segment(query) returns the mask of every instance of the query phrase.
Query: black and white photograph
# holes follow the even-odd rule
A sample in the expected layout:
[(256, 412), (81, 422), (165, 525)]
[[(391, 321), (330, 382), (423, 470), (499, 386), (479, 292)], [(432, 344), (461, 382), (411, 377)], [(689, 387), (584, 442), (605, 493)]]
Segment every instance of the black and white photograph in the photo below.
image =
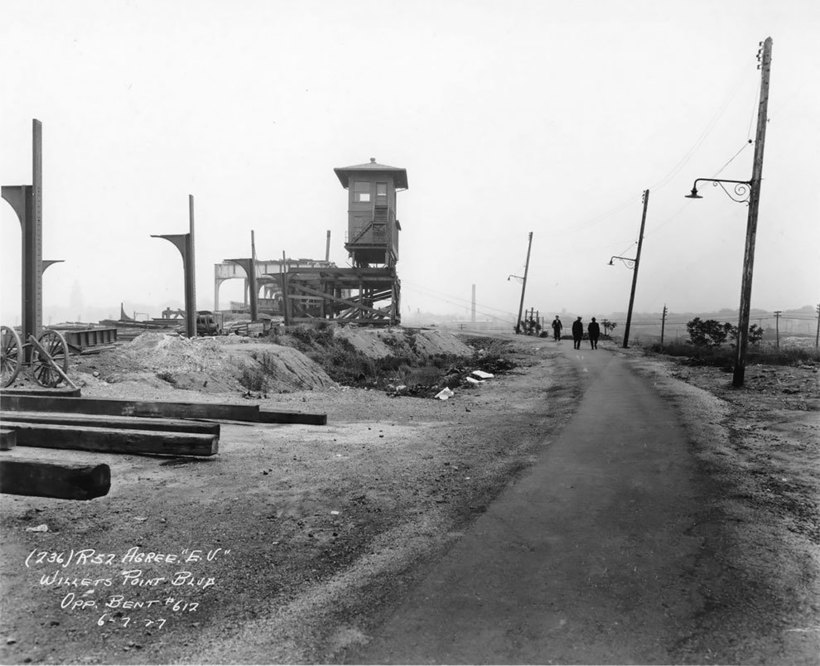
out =
[(815, 0), (341, 0), (0, 0), (0, 664), (816, 664), (820, 661), (820, 3)]

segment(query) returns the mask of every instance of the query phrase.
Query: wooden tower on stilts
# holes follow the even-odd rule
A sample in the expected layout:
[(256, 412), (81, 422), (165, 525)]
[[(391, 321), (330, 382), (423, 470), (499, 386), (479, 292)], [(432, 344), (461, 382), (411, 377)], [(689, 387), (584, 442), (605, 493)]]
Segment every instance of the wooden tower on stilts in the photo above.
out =
[(369, 163), (333, 169), (341, 184), (348, 192), (348, 228), (346, 246), (353, 268), (321, 267), (292, 269), (282, 275), (286, 324), (327, 320), (368, 325), (396, 325), (400, 323), (400, 282), (396, 270), (400, 225), (396, 215), (396, 193), (408, 188), (406, 169), (379, 164), (372, 157)]

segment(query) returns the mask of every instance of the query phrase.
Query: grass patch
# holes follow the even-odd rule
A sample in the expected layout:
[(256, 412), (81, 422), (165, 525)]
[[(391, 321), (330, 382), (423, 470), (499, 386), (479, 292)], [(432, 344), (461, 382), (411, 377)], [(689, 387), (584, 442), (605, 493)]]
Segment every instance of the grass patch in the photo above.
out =
[[(404, 330), (402, 335), (395, 337), (386, 335), (379, 338), (393, 353), (381, 358), (371, 358), (359, 350), (345, 338), (334, 336), (334, 325), (320, 324), (316, 326), (302, 325), (288, 328), (283, 335), (277, 334), (276, 341), (281, 344), (291, 344), (323, 368), (333, 380), (343, 385), (387, 389), (402, 385), (412, 388), (411, 395), (424, 395), (430, 391), (458, 385), (469, 372), (479, 369), (496, 374), (511, 369), (515, 365), (502, 355), (510, 343), (491, 338), (468, 338), (465, 342), (476, 351), (472, 355), (460, 356), (449, 354), (424, 354), (419, 351), (416, 331)], [(255, 378), (248, 377), (249, 383)]]
[(250, 391), (261, 393), (266, 392), (268, 387), (267, 382), (267, 374), (261, 365), (244, 364), (241, 371), (238, 381), (243, 387)]
[[(646, 348), (649, 352), (678, 358), (682, 364), (698, 366), (733, 367), (735, 359), (735, 348), (731, 346), (727, 347), (718, 347), (696, 346), (690, 343), (674, 342), (662, 346), (657, 343)], [(747, 350), (746, 362), (767, 365), (795, 366), (799, 365), (820, 363), (820, 350), (810, 348), (788, 347), (779, 349), (766, 347), (750, 346)]]

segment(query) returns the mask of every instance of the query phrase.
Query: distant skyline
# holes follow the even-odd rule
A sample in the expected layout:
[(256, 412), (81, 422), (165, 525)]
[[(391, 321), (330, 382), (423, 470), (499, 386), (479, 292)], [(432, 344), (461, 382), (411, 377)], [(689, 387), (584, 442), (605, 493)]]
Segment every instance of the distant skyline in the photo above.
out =
[[(820, 70), (820, 4), (812, 0), (691, 2), (486, 0), (320, 2), (192, 0), (90, 0), (29, 2), (0, 0), (0, 57), (6, 94), (0, 98), (0, 185), (28, 184), (31, 179), (31, 119), (44, 122), (44, 259), (65, 259), (44, 275), (44, 322), (57, 311), (151, 307), (153, 315), (183, 302), (182, 266), (176, 249), (150, 235), (187, 232), (187, 196), (195, 196), (198, 308), (213, 307), (213, 266), (226, 258), (248, 256), (253, 229), (259, 258), (324, 258), (327, 230), (331, 232), (331, 261), (348, 266), (344, 243), (347, 198), (332, 169), (370, 160), (408, 169), (409, 189), (398, 196), (402, 313), (470, 311), (472, 284), (481, 316), (515, 316), (521, 283), (508, 275), (523, 275), (529, 231), (534, 237), (525, 305), (547, 313), (626, 311), (632, 274), (610, 256), (635, 256), (643, 190), (651, 191), (635, 312), (737, 309), (747, 208), (706, 184), (700, 201), (684, 199), (696, 177), (750, 178), (760, 77), (755, 58), (760, 40), (773, 37), (773, 59), (752, 307), (767, 310), (798, 308), (820, 302), (820, 192), (816, 187), (820, 149), (820, 90), (812, 73)], [(20, 320), (20, 227), (9, 204), (0, 201), (0, 312), (4, 323)], [(241, 280), (223, 285), (220, 301), (242, 300)]]

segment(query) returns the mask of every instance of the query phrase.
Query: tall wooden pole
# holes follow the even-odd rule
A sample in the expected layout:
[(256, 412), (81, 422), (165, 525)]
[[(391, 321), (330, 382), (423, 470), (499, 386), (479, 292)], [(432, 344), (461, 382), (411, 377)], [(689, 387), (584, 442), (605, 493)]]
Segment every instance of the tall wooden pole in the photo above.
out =
[(472, 283), (471, 313), (471, 323), (476, 323), (476, 285)]
[(818, 319), (816, 332), (815, 345), (816, 348), (820, 347), (820, 304), (818, 304), (817, 307)]
[(733, 387), (739, 387), (743, 385), (745, 377), (745, 362), (747, 350), (755, 245), (760, 195), (767, 116), (771, 60), (772, 40), (769, 36), (763, 43), (761, 61), (761, 87), (752, 175), (750, 183), (750, 194), (739, 313), (738, 336), (735, 364), (733, 374)]
[(637, 251), (633, 273), (633, 279), (632, 283), (626, 323), (622, 348), (628, 348), (628, 344), (632, 315), (640, 261), (648, 205), (649, 193), (648, 189), (643, 192), (643, 209), (639, 235)]
[(533, 232), (529, 232), (528, 248), (524, 275), (522, 284), (522, 288), (518, 313), (518, 316), (515, 328), (516, 333), (519, 335), (521, 326), (521, 319), (523, 311), (523, 307), (525, 294), (530, 256), (532, 242)]
[(668, 310), (666, 305), (664, 304), (662, 314), (662, 327), (661, 329), (660, 344), (662, 348), (664, 343), (665, 323), (666, 319)]

